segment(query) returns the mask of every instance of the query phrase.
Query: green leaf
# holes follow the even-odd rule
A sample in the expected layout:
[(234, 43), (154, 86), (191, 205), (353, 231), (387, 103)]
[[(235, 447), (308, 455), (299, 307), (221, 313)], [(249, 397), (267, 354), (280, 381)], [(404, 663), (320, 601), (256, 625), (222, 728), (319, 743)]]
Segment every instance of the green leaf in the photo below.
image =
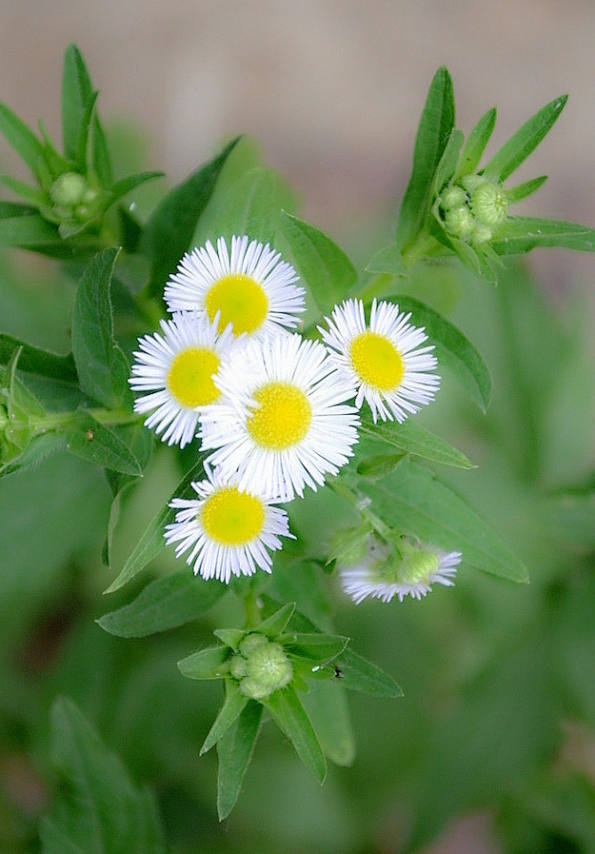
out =
[(398, 698), (403, 696), (403, 691), (393, 678), (378, 667), (364, 658), (348, 649), (334, 663), (341, 686), (347, 689), (381, 697)]
[(32, 346), (4, 333), (0, 333), (0, 364), (7, 364), (15, 349), (21, 348), (18, 365), (19, 372), (24, 372), (72, 383), (77, 382), (77, 374), (72, 355), (61, 356)]
[(59, 257), (68, 257), (72, 255), (72, 250), (63, 244), (55, 225), (51, 224), (38, 214), (24, 211), (20, 215), (0, 219), (0, 246), (11, 246), (23, 248), (35, 251), (55, 250)]
[(366, 267), (366, 271), (376, 273), (385, 273), (397, 276), (407, 276), (407, 269), (403, 261), (400, 248), (397, 243), (392, 243), (376, 252)]
[(237, 652), (241, 641), (246, 634), (246, 631), (242, 629), (218, 629), (212, 633), (225, 644)]
[(290, 640), (285, 641), (284, 644), (290, 654), (315, 661), (329, 661), (335, 658), (344, 650), (349, 641), (349, 638), (336, 635), (332, 635), (320, 633), (300, 633), (293, 634)]
[(495, 180), (504, 181), (528, 157), (550, 130), (565, 106), (568, 96), (564, 95), (552, 101), (530, 118), (499, 150), (484, 168), (483, 175), (489, 180)]
[(520, 184), (515, 187), (504, 190), (506, 197), (509, 204), (514, 204), (536, 192), (547, 180), (547, 176), (544, 175)]
[(578, 251), (593, 252), (595, 248), (595, 230), (585, 225), (563, 221), (525, 217), (509, 217), (498, 230), (491, 245), (497, 254), (502, 255), (523, 254), (536, 247), (561, 247)]
[[(64, 151), (67, 158), (73, 162), (77, 160), (79, 142), (82, 132), (86, 109), (93, 96), (92, 84), (86, 66), (79, 50), (75, 45), (71, 44), (65, 51), (62, 84), (62, 126)], [(87, 114), (86, 118), (87, 123), (91, 117)]]
[(178, 668), (183, 676), (191, 679), (200, 680), (208, 680), (222, 678), (227, 675), (227, 661), (229, 657), (229, 649), (224, 646), (216, 646), (203, 649), (194, 653), (178, 662)]
[(73, 417), (72, 422), (60, 431), (66, 440), (66, 449), (75, 455), (90, 462), (121, 473), (126, 475), (141, 476), (142, 470), (139, 461), (123, 441), (111, 430), (97, 421), (88, 414), (82, 412)]
[(96, 112), (92, 119), (90, 152), (91, 156), (91, 166), (95, 174), (104, 188), (109, 187), (112, 183), (112, 172), (111, 161), (104, 131)]
[(128, 407), (132, 401), (128, 383), (130, 369), (126, 357), (114, 339), (110, 287), (118, 250), (106, 249), (96, 255), (84, 271), (76, 296), (72, 324), (72, 350), (79, 376), (81, 388), (85, 394), (99, 401), (108, 408)]
[(202, 755), (212, 748), (225, 734), (234, 723), (246, 706), (249, 698), (242, 694), (236, 681), (227, 680), (225, 684), (225, 700), (200, 750), (200, 755)]
[(0, 200), (0, 219), (7, 219), (25, 216), (29, 216), (37, 213), (36, 209), (33, 207), (19, 203)]
[(150, 258), (152, 266), (149, 290), (152, 295), (161, 297), (163, 287), (169, 277), (175, 270), (182, 256), (189, 248), (197, 223), (213, 193), (218, 178), (228, 158), (240, 138), (236, 138), (215, 158), (204, 166), (191, 174), (184, 182), (173, 189), (160, 203), (146, 224), (141, 241), (141, 251)]
[(404, 295), (397, 295), (391, 298), (398, 303), (401, 311), (412, 312), (412, 321), (418, 326), (423, 326), (431, 343), (435, 345), (435, 352), (440, 366), (444, 364), (451, 369), (465, 390), (484, 413), (489, 405), (492, 391), (492, 384), (489, 372), (480, 354), (461, 332), (441, 315), (428, 306), (412, 297)]
[(431, 461), (460, 468), (469, 469), (475, 467), (463, 453), (430, 431), (420, 425), (412, 418), (408, 418), (401, 424), (390, 421), (378, 421), (375, 425), (370, 414), (366, 409), (361, 415), (360, 433), (383, 442), (396, 448), (403, 453), (409, 453)]
[(0, 466), (0, 478), (5, 477), (11, 474), (22, 471), (30, 467), (35, 466), (51, 455), (65, 449), (67, 441), (65, 435), (54, 433), (50, 433), (33, 438), (31, 442), (21, 454)]
[(280, 229), (289, 246), (294, 265), (301, 278), (302, 282), (313, 298), (320, 312), (327, 313), (335, 303), (346, 297), (357, 281), (357, 273), (351, 262), (342, 250), (329, 238), (315, 227), (283, 211), (280, 220)]
[(258, 625), (258, 631), (263, 634), (266, 634), (268, 637), (273, 638), (282, 633), (292, 616), (295, 610), (295, 603), (287, 603), (282, 607)]
[(0, 102), (0, 131), (7, 141), (17, 152), (22, 158), (36, 177), (40, 184), (45, 185), (50, 182), (44, 147), (35, 134), (4, 104)]
[(418, 128), (415, 145), (412, 174), (401, 207), (396, 237), (397, 242), (402, 249), (415, 240), (426, 220), (431, 202), (431, 191), (435, 173), (454, 126), (455, 114), (454, 95), (451, 77), (446, 67), (440, 67), (436, 73), (432, 81)]
[(494, 129), (497, 115), (496, 108), (490, 108), (480, 119), (469, 135), (462, 152), (458, 168), (455, 173), (456, 179), (460, 178), (476, 171), (484, 151), (490, 139)]
[(467, 503), (446, 485), (442, 483), (426, 469), (405, 460), (397, 468), (393, 474), (381, 481), (370, 482), (362, 480), (359, 485), (360, 490), (371, 498), (374, 512), (390, 527), (404, 534), (417, 537), (427, 543), (448, 551), (462, 551), (464, 563), (491, 574), (518, 582), (528, 582), (527, 568), (502, 542), (487, 523), (483, 521)]
[(117, 590), (129, 581), (145, 568), (147, 564), (160, 554), (165, 547), (164, 529), (166, 525), (174, 521), (176, 511), (168, 506), (173, 498), (188, 499), (196, 495), (191, 485), (193, 481), (200, 480), (204, 474), (203, 463), (203, 456), (199, 456), (197, 463), (184, 476), (167, 502), (149, 524), (139, 539), (135, 547), (126, 560), (119, 574), (104, 593), (110, 593)]
[(323, 783), (326, 776), (326, 761), (318, 740), (306, 712), (295, 691), (290, 685), (271, 694), (264, 702), (266, 707), (279, 727), (291, 741), (299, 758), (319, 782)]
[(345, 693), (338, 684), (319, 683), (314, 690), (303, 696), (303, 702), (324, 752), (328, 759), (340, 766), (349, 766), (353, 763), (356, 751), (354, 734)]
[(238, 798), (245, 773), (252, 757), (256, 740), (259, 732), (263, 709), (262, 705), (251, 699), (236, 721), (223, 737), (217, 742), (218, 762), (218, 777), (217, 808), (220, 821), (224, 820), (231, 812)]
[(144, 588), (142, 592), (129, 604), (100, 618), (96, 621), (106, 632), (121, 637), (143, 637), (183, 625), (194, 620), (211, 607), (227, 592), (227, 586), (216, 580), (207, 581), (194, 576), (189, 567), (169, 576), (155, 580)]
[(70, 854), (74, 852), (93, 852), (97, 854), (129, 854), (133, 851), (141, 851), (145, 854), (166, 854), (161, 829), (153, 798), (148, 791), (135, 785), (117, 756), (107, 750), (95, 731), (74, 704), (66, 698), (59, 698), (52, 706), (51, 756), (52, 764), (62, 786), (57, 792), (54, 804), (42, 822), (40, 830), (44, 854)]
[(87, 172), (87, 161), (88, 143), (94, 111), (98, 93), (96, 90), (90, 96), (85, 104), (81, 117), (79, 132), (76, 149), (76, 156), (75, 160), (78, 171), (84, 174)]
[(46, 204), (47, 199), (43, 192), (38, 189), (28, 185), (7, 175), (0, 175), (0, 182), (15, 194), (19, 196), (32, 205), (36, 207)]
[(456, 169), (460, 151), (465, 137), (461, 131), (454, 129), (451, 133), (435, 173), (433, 185), (434, 193), (438, 193), (453, 176)]
[(149, 181), (163, 176), (165, 173), (158, 171), (148, 171), (141, 173), (128, 176), (114, 183), (110, 189), (114, 201), (121, 198), (139, 186)]
[(380, 478), (390, 474), (405, 457), (404, 453), (396, 454), (385, 454), (366, 457), (360, 460), (357, 466), (357, 473), (362, 476), (374, 479)]

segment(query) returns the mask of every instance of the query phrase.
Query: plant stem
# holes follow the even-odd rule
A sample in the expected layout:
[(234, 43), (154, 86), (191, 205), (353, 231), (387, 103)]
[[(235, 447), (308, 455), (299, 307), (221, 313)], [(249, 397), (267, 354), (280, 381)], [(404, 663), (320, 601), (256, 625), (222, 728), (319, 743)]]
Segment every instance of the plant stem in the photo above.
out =
[(327, 481), (330, 487), (337, 495), (341, 497), (356, 510), (363, 520), (369, 522), (373, 529), (388, 542), (393, 542), (395, 537), (394, 532), (378, 517), (369, 508), (369, 498), (359, 496), (343, 482), (337, 479)]
[(244, 595), (244, 604), (246, 623), (246, 628), (255, 628), (261, 621), (260, 609), (255, 591), (251, 591)]

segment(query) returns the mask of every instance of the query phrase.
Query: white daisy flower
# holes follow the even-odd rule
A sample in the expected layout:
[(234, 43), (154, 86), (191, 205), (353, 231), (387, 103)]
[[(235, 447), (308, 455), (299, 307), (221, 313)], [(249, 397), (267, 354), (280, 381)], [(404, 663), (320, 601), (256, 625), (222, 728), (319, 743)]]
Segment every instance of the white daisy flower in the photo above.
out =
[(433, 345), (421, 346), (427, 339), (423, 328), (418, 328), (409, 323), (412, 314), (399, 314), (398, 306), (385, 301), (372, 303), (369, 323), (366, 323), (364, 307), (362, 300), (350, 299), (335, 307), (330, 318), (325, 318), (329, 330), (319, 327), (324, 342), (331, 349), (336, 366), (357, 386), (356, 408), (360, 409), (365, 399), (371, 408), (373, 419), (404, 421), (409, 415), (417, 412), (421, 405), (431, 402), (439, 387), (440, 377), (431, 373), (437, 366), (437, 359), (432, 353)]
[(340, 568), (339, 573), (343, 590), (358, 604), (368, 597), (381, 599), (385, 603), (391, 601), (396, 595), (401, 603), (407, 595), (419, 600), (430, 592), (434, 583), (446, 586), (454, 586), (453, 580), (462, 556), (461, 552), (445, 552), (435, 548), (426, 546), (410, 547), (399, 556), (395, 555), (389, 547), (376, 539), (372, 539), (368, 552), (364, 560), (354, 566)]
[(253, 575), (258, 567), (267, 573), (271, 572), (272, 559), (269, 552), (283, 548), (279, 536), (295, 538), (289, 531), (287, 514), (283, 509), (272, 506), (273, 502), (257, 490), (239, 488), (238, 478), (225, 479), (218, 470), (214, 472), (205, 464), (207, 479), (191, 485), (197, 494), (197, 499), (173, 499), (169, 506), (177, 510), (175, 522), (166, 526), (165, 537), (167, 544), (177, 543), (175, 551), (177, 558), (186, 554), (186, 562), (193, 567), (195, 575), (199, 574), (205, 579), (215, 578), (228, 584), (232, 576)]
[(315, 341), (302, 339), (299, 335), (286, 334), (259, 341), (253, 341), (223, 365), (215, 380), (222, 393), (222, 403), (201, 413), (199, 435), (203, 450), (217, 449), (207, 460), (229, 476), (237, 470), (241, 489), (251, 486), (289, 501), (297, 494), (302, 497), (305, 485), (316, 490), (317, 484), (322, 485), (327, 474), (336, 474), (352, 454), (352, 447), (358, 439), (357, 428), (359, 423), (356, 409), (343, 403), (355, 395), (353, 384), (335, 369), (323, 345)]
[(299, 321), (298, 315), (305, 310), (304, 289), (296, 284), (298, 277), (293, 267), (284, 261), (268, 244), (264, 245), (245, 236), (232, 236), (230, 252), (223, 236), (217, 240), (217, 249), (209, 242), (183, 256), (176, 272), (165, 287), (164, 297), (170, 311), (185, 310), (206, 311), (212, 322), (219, 313), (219, 332), (231, 324), (234, 335), (261, 336), (297, 326)]
[(233, 337), (229, 329), (219, 336), (216, 324), (195, 313), (178, 313), (170, 320), (161, 320), (161, 334), (155, 333), (139, 338), (139, 349), (134, 355), (130, 385), (135, 392), (149, 392), (136, 399), (134, 409), (140, 413), (151, 413), (144, 424), (170, 445), (179, 444), (182, 448), (194, 438), (199, 411), (205, 406), (215, 403), (222, 395), (212, 380), (223, 358), (234, 346)]

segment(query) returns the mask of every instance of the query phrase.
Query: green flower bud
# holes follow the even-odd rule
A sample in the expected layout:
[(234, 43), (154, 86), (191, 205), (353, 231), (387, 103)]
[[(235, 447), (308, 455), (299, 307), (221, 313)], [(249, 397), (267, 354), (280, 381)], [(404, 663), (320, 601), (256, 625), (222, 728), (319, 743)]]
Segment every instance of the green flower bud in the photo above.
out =
[(452, 209), (447, 212), (445, 218), (445, 226), (447, 231), (452, 234), (463, 239), (467, 239), (473, 230), (475, 224), (474, 219), (467, 206), (463, 205)]
[(492, 237), (492, 231), (487, 225), (477, 224), (474, 229), (471, 238), (472, 243), (477, 244), (481, 244), (486, 243), (490, 241)]
[(241, 655), (236, 655), (231, 658), (230, 671), (233, 677), (239, 680), (240, 691), (246, 696), (258, 700), (264, 699), (274, 692), (286, 686), (293, 679), (293, 668), (281, 645), (274, 642), (270, 642), (266, 636), (257, 633), (246, 636), (240, 645)]
[(465, 192), (460, 186), (450, 186), (443, 191), (440, 196), (440, 205), (446, 210), (464, 205), (466, 202), (467, 197)]
[(505, 193), (498, 185), (486, 182), (474, 189), (471, 195), (471, 205), (473, 212), (482, 225), (493, 226), (499, 224), (506, 218), (508, 209), (508, 204)]
[(82, 200), (84, 204), (88, 205), (92, 203), (97, 199), (98, 195), (98, 191), (90, 187), (88, 187), (83, 196)]
[(471, 193), (480, 186), (487, 183), (487, 179), (482, 176), (475, 174), (465, 175), (461, 180), (461, 183), (466, 190)]
[(78, 205), (83, 199), (88, 186), (85, 179), (82, 175), (73, 172), (69, 172), (61, 175), (52, 185), (50, 189), (50, 196), (56, 205), (66, 207)]
[(413, 549), (404, 555), (402, 560), (398, 568), (398, 580), (410, 584), (417, 584), (420, 582), (426, 582), (430, 575), (437, 572), (440, 564), (440, 556), (433, 551), (422, 549)]

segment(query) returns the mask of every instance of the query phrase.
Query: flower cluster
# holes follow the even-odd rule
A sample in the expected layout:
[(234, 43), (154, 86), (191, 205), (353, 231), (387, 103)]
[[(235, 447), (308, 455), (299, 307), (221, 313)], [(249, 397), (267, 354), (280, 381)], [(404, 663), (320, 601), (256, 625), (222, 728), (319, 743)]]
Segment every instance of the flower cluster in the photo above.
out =
[(296, 330), (305, 307), (304, 293), (294, 269), (271, 248), (245, 236), (232, 236), (230, 247), (222, 237), (185, 255), (163, 293), (172, 318), (161, 322), (161, 331), (140, 339), (129, 383), (138, 394), (134, 409), (148, 416), (145, 423), (165, 442), (183, 447), (198, 438), (201, 453), (208, 454), (205, 463), (206, 480), (192, 484), (196, 498), (174, 499), (175, 521), (166, 528), (165, 539), (204, 579), (216, 578), (228, 584), (230, 577), (271, 571), (271, 553), (283, 546), (279, 537), (290, 537), (287, 512), (276, 505), (302, 497), (306, 487), (315, 490), (349, 461), (358, 438), (359, 410), (366, 401), (375, 419), (402, 421), (434, 398), (440, 379), (434, 372), (437, 362), (423, 330), (417, 328), (390, 302), (373, 303), (368, 321), (362, 301), (351, 299), (336, 307), (319, 331), (323, 341), (305, 339)]

